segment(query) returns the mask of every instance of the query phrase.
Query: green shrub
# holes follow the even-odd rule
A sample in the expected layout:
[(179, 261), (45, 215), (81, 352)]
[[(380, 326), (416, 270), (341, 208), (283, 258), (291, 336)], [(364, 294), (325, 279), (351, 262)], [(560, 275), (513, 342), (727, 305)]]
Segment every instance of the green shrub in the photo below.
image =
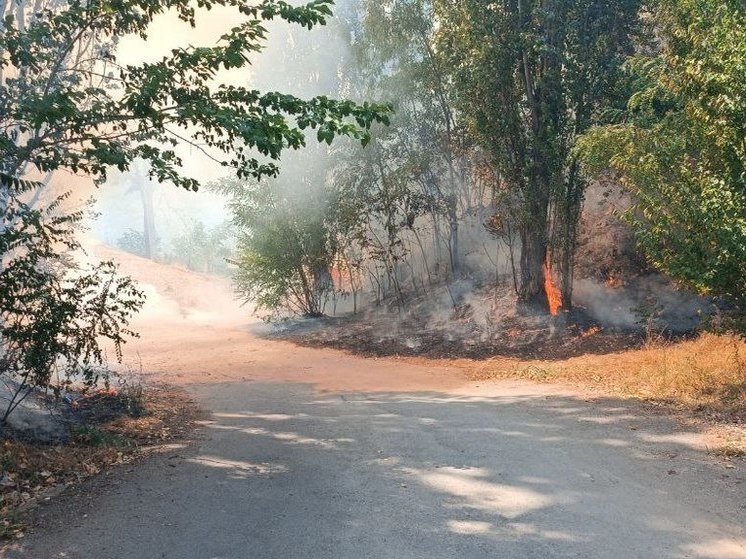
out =
[(3, 216), (3, 227), (0, 231), (0, 253), (2, 260), (0, 271), (0, 378), (13, 392), (0, 418), (0, 427), (4, 426), (8, 417), (21, 402), (37, 389), (58, 391), (74, 381), (94, 386), (109, 375), (101, 342), (103, 338), (113, 343), (116, 358), (121, 361), (122, 349), (127, 335), (137, 335), (127, 328), (129, 319), (143, 305), (144, 297), (130, 278), (117, 276), (115, 264), (104, 262), (86, 268), (76, 266), (63, 249), (74, 250), (80, 248), (74, 237), (74, 231), (83, 213), (64, 214), (59, 212), (64, 195), (43, 211), (32, 209), (11, 197)]

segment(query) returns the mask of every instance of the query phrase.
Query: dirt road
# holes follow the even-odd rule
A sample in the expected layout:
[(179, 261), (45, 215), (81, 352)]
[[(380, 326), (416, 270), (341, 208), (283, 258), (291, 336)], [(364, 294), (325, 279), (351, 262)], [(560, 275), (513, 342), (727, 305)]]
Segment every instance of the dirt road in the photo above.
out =
[[(42, 509), (30, 537), (5, 556), (14, 559), (257, 559), (560, 558), (746, 558), (746, 480), (742, 462), (727, 463), (705, 452), (705, 439), (667, 419), (648, 415), (628, 401), (588, 397), (569, 389), (521, 382), (468, 383), (459, 371), (435, 363), (361, 359), (333, 351), (305, 349), (261, 338), (219, 285), (178, 276), (166, 278), (154, 271), (149, 279), (160, 294), (138, 322), (144, 337), (133, 348), (146, 376), (186, 385), (213, 414), (202, 426), (203, 438), (198, 445), (169, 448), (138, 467), (103, 476)], [(190, 281), (194, 300), (182, 289)]]

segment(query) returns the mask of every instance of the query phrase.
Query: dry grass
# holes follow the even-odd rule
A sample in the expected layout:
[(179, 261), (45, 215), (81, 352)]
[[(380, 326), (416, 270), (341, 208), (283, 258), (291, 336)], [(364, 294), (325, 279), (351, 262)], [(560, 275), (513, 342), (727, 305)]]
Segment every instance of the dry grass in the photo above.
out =
[(471, 363), (472, 375), (474, 379), (516, 377), (556, 382), (567, 382), (599, 389), (611, 393), (667, 402), (705, 415), (711, 418), (737, 422), (746, 421), (746, 341), (736, 336), (705, 333), (695, 339), (673, 342), (652, 342), (642, 348), (604, 355), (588, 355), (552, 361), (504, 359), (498, 358), (479, 363)]
[(708, 422), (714, 453), (730, 458), (746, 456), (746, 367), (746, 341), (738, 336), (703, 333), (695, 339), (674, 342), (656, 341), (637, 349), (602, 355), (588, 355), (550, 361), (495, 358), (485, 361), (462, 361), (458, 363), (467, 369), (474, 380), (497, 378), (526, 378), (537, 381), (566, 383), (610, 394), (654, 401), (685, 412), (687, 417)]

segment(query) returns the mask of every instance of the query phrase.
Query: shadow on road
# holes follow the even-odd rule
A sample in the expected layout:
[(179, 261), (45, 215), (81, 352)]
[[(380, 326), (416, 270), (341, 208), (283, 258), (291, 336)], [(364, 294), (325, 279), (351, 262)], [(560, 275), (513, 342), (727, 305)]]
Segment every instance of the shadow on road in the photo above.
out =
[(202, 426), (207, 438), (197, 448), (169, 449), (132, 473), (122, 472), (93, 483), (63, 503), (43, 508), (37, 519), (37, 529), (28, 542), (7, 553), (8, 558), (184, 559), (343, 558), (553, 558), (557, 557), (620, 558), (746, 558), (743, 470), (739, 464), (730, 469), (698, 447), (698, 437), (665, 419), (641, 415), (634, 405), (622, 400), (512, 394), (498, 397), (457, 396), (440, 393), (318, 393), (309, 385), (272, 383), (228, 383), (194, 387), (200, 398), (219, 403), (213, 417)]

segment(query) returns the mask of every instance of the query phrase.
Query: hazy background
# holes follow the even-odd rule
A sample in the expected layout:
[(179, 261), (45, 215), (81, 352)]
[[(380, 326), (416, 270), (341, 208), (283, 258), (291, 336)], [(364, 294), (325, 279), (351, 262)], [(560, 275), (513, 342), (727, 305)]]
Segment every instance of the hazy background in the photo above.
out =
[[(143, 207), (138, 187), (144, 185), (152, 186), (155, 227), (161, 250), (166, 252), (175, 236), (184, 234), (199, 220), (207, 227), (218, 226), (231, 218), (223, 197), (203, 188), (198, 192), (188, 192), (167, 183), (159, 184), (147, 178), (147, 167), (142, 163), (123, 173), (112, 170), (106, 183), (91, 193), (95, 199), (93, 209), (97, 216), (89, 221), (90, 237), (114, 247), (127, 230), (143, 231)], [(268, 22), (269, 37), (265, 50), (252, 59), (253, 66), (250, 70), (222, 71), (215, 82), (253, 87), (264, 91), (278, 90), (306, 98), (321, 94), (333, 94), (339, 83), (339, 57), (349, 50), (337, 21), (330, 21), (328, 25), (308, 31), (281, 21)], [(122, 64), (134, 64), (158, 60), (175, 47), (213, 45), (235, 22), (235, 10), (217, 9), (209, 12), (198, 12), (194, 29), (171, 13), (156, 18), (146, 41), (129, 35), (119, 43), (118, 56)], [(231, 170), (221, 166), (196, 147), (183, 145), (175, 149), (182, 159), (184, 172), (205, 184), (231, 175)], [(294, 44), (290, 35), (293, 28), (305, 36), (305, 45)], [(291, 167), (298, 154), (286, 151), (281, 164)], [(335, 13), (351, 13), (350, 2), (338, 2)]]

